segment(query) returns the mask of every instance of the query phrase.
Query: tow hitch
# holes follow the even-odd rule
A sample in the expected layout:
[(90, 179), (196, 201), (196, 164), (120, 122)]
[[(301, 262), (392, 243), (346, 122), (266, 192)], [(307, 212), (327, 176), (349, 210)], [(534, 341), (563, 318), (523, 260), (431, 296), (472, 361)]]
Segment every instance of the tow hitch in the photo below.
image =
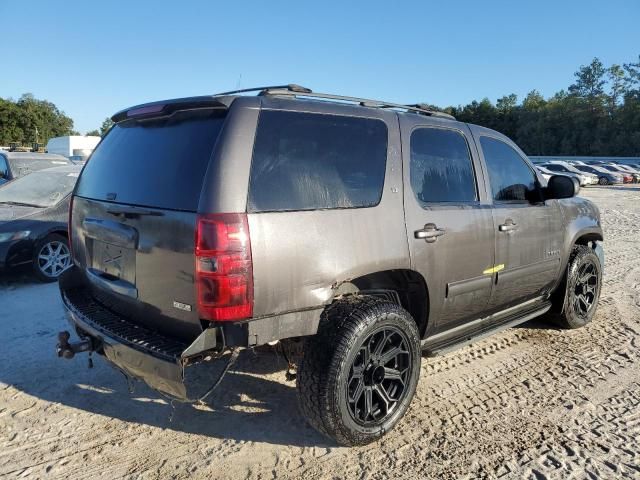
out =
[(76, 353), (87, 352), (91, 352), (93, 349), (93, 345), (90, 339), (86, 339), (76, 342), (69, 342), (70, 334), (68, 331), (63, 331), (58, 333), (58, 342), (56, 350), (59, 358), (72, 359)]

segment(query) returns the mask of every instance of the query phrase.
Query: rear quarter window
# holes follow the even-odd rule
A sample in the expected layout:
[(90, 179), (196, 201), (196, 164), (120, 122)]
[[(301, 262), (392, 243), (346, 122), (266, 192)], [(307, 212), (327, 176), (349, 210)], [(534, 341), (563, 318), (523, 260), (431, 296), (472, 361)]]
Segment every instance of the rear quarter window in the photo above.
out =
[(384, 182), (387, 153), (388, 134), (386, 124), (380, 120), (357, 117), (268, 110), (261, 112), (256, 138), (250, 178), (249, 199), (249, 210), (254, 212), (327, 209), (370, 207), (380, 203)]
[(197, 211), (204, 177), (217, 139), (224, 121), (224, 112), (216, 110), (179, 111), (168, 117), (143, 120), (130, 120), (115, 124), (93, 153), (86, 165), (78, 182), (76, 194), (86, 198), (127, 204), (186, 211)]

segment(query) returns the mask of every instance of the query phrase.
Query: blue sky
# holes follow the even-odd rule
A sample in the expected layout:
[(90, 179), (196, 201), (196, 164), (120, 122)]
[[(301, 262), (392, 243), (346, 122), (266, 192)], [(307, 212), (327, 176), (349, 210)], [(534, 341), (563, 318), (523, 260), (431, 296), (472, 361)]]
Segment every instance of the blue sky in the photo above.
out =
[(150, 100), (210, 93), (241, 87), (297, 82), (318, 91), (377, 98), (405, 103), (423, 101), (443, 106), (456, 105), (487, 97), (494, 101), (503, 94), (516, 93), (520, 99), (534, 87), (547, 97), (572, 83), (574, 71), (597, 55), (606, 65), (637, 60), (640, 50), (640, 2), (635, 0), (579, 1), (575, 0), (501, 1), (353, 1), (294, 2), (136, 1), (58, 1), (0, 0), (0, 16), (2, 20), (0, 96), (17, 98), (25, 91), (49, 100), (74, 119), (76, 129), (83, 133), (99, 126), (104, 118), (125, 107)]

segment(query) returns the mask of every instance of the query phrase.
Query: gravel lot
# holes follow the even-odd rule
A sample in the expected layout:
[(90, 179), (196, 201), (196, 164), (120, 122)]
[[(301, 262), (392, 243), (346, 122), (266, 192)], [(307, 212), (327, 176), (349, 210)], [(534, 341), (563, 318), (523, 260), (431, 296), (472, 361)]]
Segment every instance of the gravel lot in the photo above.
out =
[(294, 384), (284, 380), (284, 360), (270, 350), (245, 351), (211, 400), (210, 407), (172, 406), (140, 383), (130, 395), (125, 378), (98, 358), (90, 371), (85, 355), (68, 362), (55, 358), (56, 332), (67, 328), (55, 285), (40, 285), (23, 276), (0, 277), (0, 336), (6, 344), (0, 348), (0, 477), (105, 478), (381, 478), (468, 477), (531, 478), (640, 477), (640, 265), (637, 246), (640, 242), (640, 187), (584, 188), (581, 194), (594, 200), (601, 209), (605, 231), (606, 270), (600, 305), (593, 323), (579, 331), (559, 331), (539, 322), (512, 329), (442, 357), (423, 360), (420, 384), (409, 413), (396, 429), (379, 442), (366, 447), (350, 449), (336, 447), (306, 425), (297, 412)]

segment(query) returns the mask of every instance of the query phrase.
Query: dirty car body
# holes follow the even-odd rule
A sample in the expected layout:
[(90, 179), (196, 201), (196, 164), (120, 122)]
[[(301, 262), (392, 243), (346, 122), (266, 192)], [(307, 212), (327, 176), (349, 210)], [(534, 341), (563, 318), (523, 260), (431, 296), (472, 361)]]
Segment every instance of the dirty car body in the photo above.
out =
[[(397, 304), (413, 318), (423, 350), (433, 355), (551, 310), (553, 293), (562, 287), (573, 245), (585, 244), (602, 256), (600, 216), (593, 203), (575, 196), (574, 181), (552, 177), (548, 187), (516, 144), (499, 133), (418, 108), (382, 108), (377, 103), (333, 101), (344, 97), (317, 96), (291, 88), (274, 88), (255, 96), (233, 94), (172, 100), (133, 107), (113, 116), (115, 124), (89, 160), (75, 188), (70, 218), (70, 235), (74, 264), (60, 279), (61, 294), (70, 322), (81, 340), (73, 343), (63, 335), (58, 353), (68, 357), (85, 350), (95, 350), (124, 372), (175, 398), (194, 400), (206, 393), (220, 367), (216, 360), (231, 349), (313, 338), (322, 328), (327, 308), (344, 299), (365, 296)], [(379, 367), (369, 381), (383, 383)], [(510, 185), (510, 176), (523, 179)]]

